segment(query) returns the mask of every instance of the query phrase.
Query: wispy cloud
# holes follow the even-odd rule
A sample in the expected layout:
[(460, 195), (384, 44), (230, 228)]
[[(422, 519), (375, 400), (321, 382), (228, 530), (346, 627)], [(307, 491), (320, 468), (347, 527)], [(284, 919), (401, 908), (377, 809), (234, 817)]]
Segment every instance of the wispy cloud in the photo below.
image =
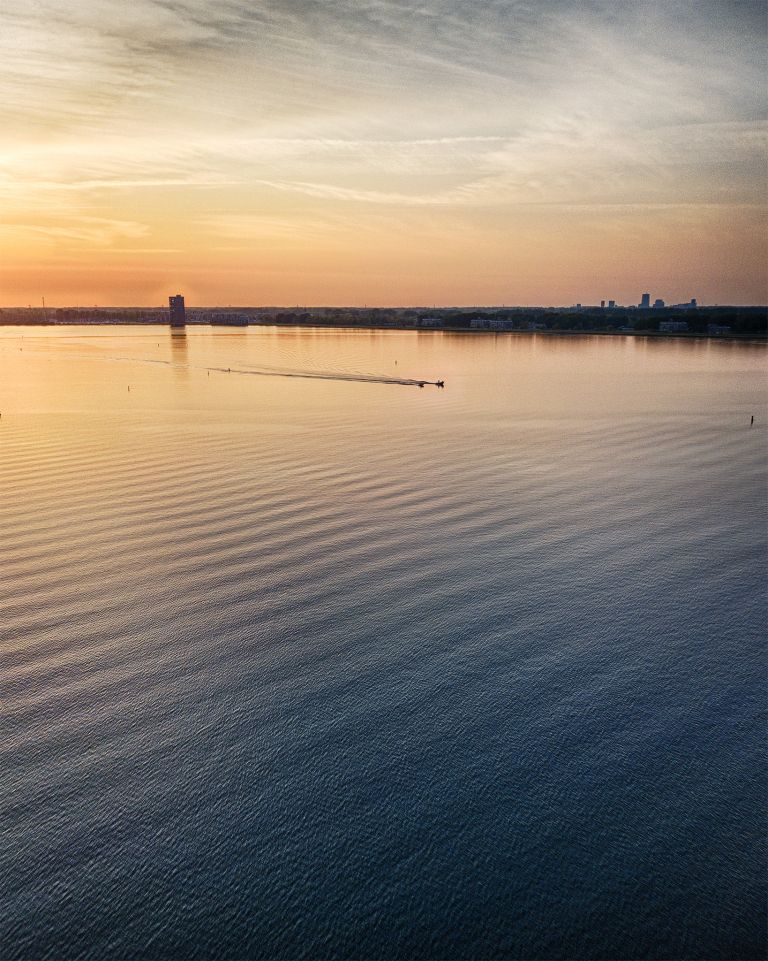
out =
[(66, 223), (55, 223), (13, 222), (0, 224), (0, 237), (4, 236), (17, 241), (30, 236), (52, 243), (59, 243), (63, 241), (75, 241), (97, 246), (108, 246), (120, 239), (135, 239), (147, 236), (150, 230), (145, 224), (129, 221), (123, 221), (106, 218), (82, 216), (68, 217)]
[[(455, 209), (465, 224), (474, 209), (479, 230), (489, 208), (515, 209), (530, 204), (645, 206), (649, 211), (668, 205), (749, 205), (764, 201), (764, 6), (762, 0), (483, 0), (131, 0), (4, 0), (0, 13), (0, 208), (8, 218), (31, 224), (24, 237), (45, 244), (68, 229), (98, 249), (117, 235), (95, 222), (143, 223), (157, 252), (177, 248), (177, 238), (208, 225), (213, 244), (226, 223), (295, 224), (296, 235), (316, 224), (362, 230), (389, 208), (397, 225), (423, 208)], [(40, 212), (53, 210), (47, 227)]]

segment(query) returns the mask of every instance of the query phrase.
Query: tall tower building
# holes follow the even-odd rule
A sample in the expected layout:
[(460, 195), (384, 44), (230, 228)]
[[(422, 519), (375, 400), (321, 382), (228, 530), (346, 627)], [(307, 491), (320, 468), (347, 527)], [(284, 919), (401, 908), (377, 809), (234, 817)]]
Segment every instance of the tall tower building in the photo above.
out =
[(646, 292), (642, 294), (640, 306), (642, 308), (650, 308), (650, 294)]
[(169, 297), (170, 327), (181, 327), (185, 326), (186, 321), (184, 295), (177, 294)]

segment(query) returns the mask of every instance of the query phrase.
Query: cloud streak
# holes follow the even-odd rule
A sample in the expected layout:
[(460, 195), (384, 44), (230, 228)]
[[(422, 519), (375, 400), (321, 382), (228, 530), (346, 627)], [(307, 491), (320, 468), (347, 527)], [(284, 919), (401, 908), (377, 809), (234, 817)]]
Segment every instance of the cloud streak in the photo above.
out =
[[(82, 217), (143, 224), (156, 251), (185, 249), (179, 240), (205, 228), (211, 245), (220, 241), (216, 225), (238, 221), (293, 224), (292, 236), (325, 223), (335, 238), (340, 224), (365, 232), (388, 209), (398, 230), (423, 208), (438, 208), (481, 231), (491, 208), (514, 230), (516, 210), (533, 205), (663, 209), (755, 206), (765, 200), (764, 10), (761, 2), (714, 0), (547, 0), (262, 0), (77, 0), (5, 0), (0, 13), (0, 211), (41, 229), (26, 232), (31, 265), (38, 241), (69, 240), (60, 218), (72, 216), (77, 239), (96, 248), (119, 243), (117, 234), (83, 226)], [(54, 208), (48, 228), (39, 215), (46, 205)], [(560, 250), (555, 230), (549, 258)]]

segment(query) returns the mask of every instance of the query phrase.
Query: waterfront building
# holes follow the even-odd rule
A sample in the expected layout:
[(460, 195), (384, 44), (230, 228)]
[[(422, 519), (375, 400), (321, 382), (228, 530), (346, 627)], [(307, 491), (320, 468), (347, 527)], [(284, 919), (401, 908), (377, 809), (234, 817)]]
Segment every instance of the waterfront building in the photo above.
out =
[(417, 322), (417, 325), (421, 327), (434, 328), (439, 328), (444, 327), (444, 318), (437, 316), (428, 316), (420, 318)]
[(689, 328), (687, 321), (673, 321), (661, 321), (659, 324), (659, 332), (668, 332), (672, 333), (687, 332)]
[(186, 322), (185, 303), (183, 295), (178, 294), (169, 298), (170, 327), (180, 327), (185, 326)]
[(249, 318), (247, 314), (239, 312), (218, 312), (210, 314), (210, 324), (214, 326), (240, 326), (238, 327), (248, 326), (249, 322)]
[(469, 325), (471, 329), (480, 330), (513, 330), (515, 326), (513, 321), (509, 320), (484, 318), (477, 318), (471, 320)]

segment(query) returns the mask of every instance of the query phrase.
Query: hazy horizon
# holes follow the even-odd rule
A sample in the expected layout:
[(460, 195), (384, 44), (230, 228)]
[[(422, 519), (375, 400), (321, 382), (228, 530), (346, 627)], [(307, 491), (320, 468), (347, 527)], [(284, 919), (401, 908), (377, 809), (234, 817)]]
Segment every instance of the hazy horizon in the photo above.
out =
[(8, 0), (0, 14), (0, 207), (0, 304), (152, 304), (181, 289), (191, 303), (346, 304), (352, 306), (549, 304), (637, 302), (643, 290), (668, 301), (751, 305), (766, 303), (765, 169), (765, 6), (751, 0), (642, 0), (636, 3), (500, 0), (479, 5), (468, 0), (289, 0), (248, 3), (243, 0), (138, 0), (128, 8), (114, 1)]
[[(569, 311), (575, 308), (586, 310), (603, 309), (608, 313), (613, 310), (637, 309), (642, 310), (656, 310), (652, 303), (657, 295), (653, 294), (649, 308), (642, 308), (638, 302), (616, 302), (614, 308), (584, 301), (557, 304), (549, 303), (522, 304), (518, 303), (386, 303), (380, 304), (364, 303), (255, 303), (251, 302), (231, 303), (191, 303), (187, 298), (185, 304), (187, 311), (206, 310), (308, 310), (312, 311), (333, 310), (407, 311), (412, 310), (462, 311), (481, 310), (518, 310)], [(14, 304), (0, 305), (0, 311), (27, 310), (37, 311), (58, 310), (159, 310), (168, 311), (168, 297), (164, 303), (52, 303)], [(715, 308), (768, 309), (768, 303), (704, 303), (697, 301), (697, 308), (703, 310)], [(664, 300), (664, 308), (688, 308), (689, 300), (674, 302)], [(184, 295), (182, 290), (173, 293)]]

